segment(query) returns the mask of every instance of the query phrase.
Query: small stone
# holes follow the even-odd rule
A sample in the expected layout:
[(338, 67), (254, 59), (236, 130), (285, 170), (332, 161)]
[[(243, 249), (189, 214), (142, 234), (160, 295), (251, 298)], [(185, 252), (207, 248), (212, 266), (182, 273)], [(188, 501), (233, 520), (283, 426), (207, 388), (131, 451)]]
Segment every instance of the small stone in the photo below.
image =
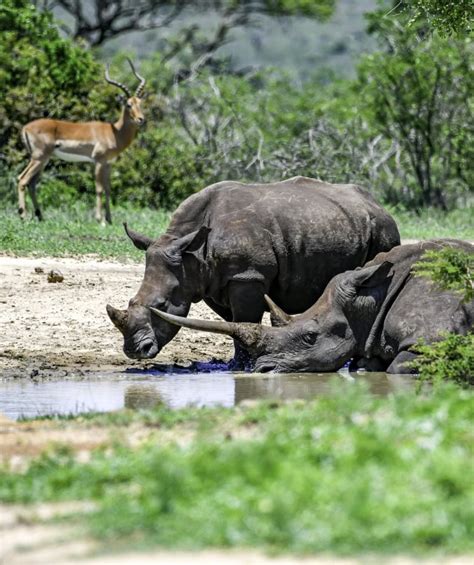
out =
[(51, 270), (48, 274), (47, 279), (49, 283), (59, 283), (64, 281), (64, 277), (60, 271), (56, 270)]
[(35, 273), (38, 274), (42, 274), (44, 273), (44, 269), (41, 267), (35, 267), (34, 270)]

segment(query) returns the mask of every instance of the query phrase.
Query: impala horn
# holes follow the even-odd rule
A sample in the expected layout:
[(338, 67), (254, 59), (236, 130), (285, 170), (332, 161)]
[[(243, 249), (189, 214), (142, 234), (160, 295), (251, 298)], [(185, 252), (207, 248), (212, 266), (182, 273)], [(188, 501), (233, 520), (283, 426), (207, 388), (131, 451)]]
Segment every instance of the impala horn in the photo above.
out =
[(127, 58), (127, 60), (135, 76), (140, 82), (136, 90), (134, 95), (139, 98), (142, 98), (146, 81), (146, 79), (142, 77), (142, 76), (138, 74), (131, 59)]
[(272, 326), (279, 327), (286, 326), (292, 321), (292, 317), (281, 309), (266, 293), (264, 297), (267, 304), (269, 308)]
[(106, 309), (109, 317), (114, 325), (118, 329), (123, 333), (125, 330), (127, 322), (128, 314), (127, 310), (120, 310), (115, 308), (109, 304), (107, 304)]
[(107, 64), (106, 67), (105, 76), (105, 80), (110, 84), (116, 86), (125, 92), (127, 98), (131, 98), (132, 97), (131, 93), (127, 87), (123, 84), (110, 78), (109, 71), (109, 64)]

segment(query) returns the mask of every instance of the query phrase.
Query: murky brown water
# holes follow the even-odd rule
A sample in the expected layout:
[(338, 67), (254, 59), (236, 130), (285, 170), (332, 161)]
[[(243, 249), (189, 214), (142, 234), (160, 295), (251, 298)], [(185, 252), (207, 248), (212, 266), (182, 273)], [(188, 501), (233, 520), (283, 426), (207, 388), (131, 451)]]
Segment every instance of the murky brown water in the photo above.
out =
[(99, 373), (84, 380), (57, 380), (35, 383), (22, 380), (0, 382), (0, 413), (10, 418), (31, 417), (58, 414), (77, 414), (87, 412), (103, 412), (116, 410), (126, 407), (135, 409), (146, 408), (162, 403), (174, 408), (189, 406), (232, 406), (246, 399), (307, 399), (315, 397), (328, 391), (331, 381), (335, 378), (346, 382), (349, 387), (354, 380), (365, 381), (374, 395), (384, 395), (414, 385), (413, 379), (406, 376), (388, 375), (384, 373), (366, 373), (354, 375), (343, 372), (328, 374), (241, 374), (225, 372), (212, 372), (195, 374), (183, 373), (158, 375), (113, 373)]

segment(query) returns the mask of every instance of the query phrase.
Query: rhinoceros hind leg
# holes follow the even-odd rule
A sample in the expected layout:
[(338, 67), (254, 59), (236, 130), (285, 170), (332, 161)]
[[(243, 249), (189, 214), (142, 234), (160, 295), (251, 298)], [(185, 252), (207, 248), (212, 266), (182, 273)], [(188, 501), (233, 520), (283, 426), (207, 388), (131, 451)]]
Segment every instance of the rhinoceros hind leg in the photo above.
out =
[(393, 361), (387, 369), (386, 373), (395, 374), (416, 374), (416, 370), (409, 366), (409, 363), (417, 358), (418, 356), (417, 354), (409, 351), (404, 350), (399, 352)]

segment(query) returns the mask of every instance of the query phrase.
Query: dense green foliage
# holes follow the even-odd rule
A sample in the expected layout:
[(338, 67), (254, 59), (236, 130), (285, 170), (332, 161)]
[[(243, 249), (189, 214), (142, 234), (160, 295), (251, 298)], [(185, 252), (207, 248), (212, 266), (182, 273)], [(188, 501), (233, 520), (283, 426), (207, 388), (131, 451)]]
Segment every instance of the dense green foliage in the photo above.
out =
[(472, 31), (473, 15), (473, 5), (471, 0), (412, 0), (409, 2), (403, 2), (413, 15), (414, 20), (428, 21), (432, 27), (446, 34), (467, 34)]
[(469, 69), (473, 43), (468, 39), (457, 40), (442, 38), (435, 34), (423, 38), (423, 27), (406, 29), (402, 22), (387, 18), (377, 11), (370, 16), (370, 27), (382, 44), (388, 46), (388, 52), (380, 52), (366, 58), (360, 66), (360, 79), (365, 86), (363, 102), (372, 116), (372, 124), (387, 140), (401, 150), (396, 157), (397, 165), (392, 160), (393, 184), (389, 198), (402, 199), (409, 207), (436, 206), (445, 209), (456, 204), (460, 196), (467, 194), (474, 184), (470, 164), (474, 156), (472, 147), (473, 129), (470, 118), (474, 83)]
[[(404, 25), (403, 14), (388, 18), (384, 11), (371, 14), (369, 28), (384, 48), (379, 53), (361, 60), (357, 80), (335, 80), (331, 73), (320, 71), (302, 83), (294, 83), (280, 71), (267, 69), (242, 76), (233, 76), (224, 61), (173, 87), (177, 67), (158, 52), (141, 64), (141, 71), (148, 79), (149, 96), (144, 107), (149, 126), (112, 167), (113, 202), (172, 209), (185, 197), (208, 184), (227, 178), (262, 182), (302, 174), (336, 182), (357, 182), (366, 186), (382, 201), (417, 209), (432, 205), (450, 209), (471, 201), (473, 145), (470, 112), (472, 81), (469, 65), (470, 40), (447, 40), (432, 34), (424, 39), (419, 28)], [(4, 88), (0, 96), (0, 200), (15, 201), (15, 178), (27, 161), (19, 139), (19, 130), (28, 120), (48, 115), (70, 119), (116, 119), (119, 111), (114, 101), (116, 90), (104, 84), (101, 67), (87, 50), (60, 37), (50, 15), (36, 12), (26, 0), (6, 0), (0, 8), (0, 56)], [(93, 191), (93, 176), (90, 168), (56, 162), (49, 164), (42, 178), (40, 199), (45, 207), (69, 205)], [(118, 56), (113, 66), (114, 76), (125, 82), (130, 81), (129, 72), (120, 72), (124, 56)], [(286, 9), (277, 2), (274, 9)]]
[[(433, 394), (417, 397), (411, 392), (382, 399), (369, 396), (363, 387), (346, 385), (333, 394), (308, 403), (299, 402), (271, 408), (265, 405), (250, 409), (205, 411), (200, 419), (194, 409), (190, 414), (191, 422), (201, 421), (194, 438), (184, 445), (151, 441), (135, 449), (119, 444), (93, 453), (90, 461), (82, 462), (66, 450), (57, 451), (33, 461), (24, 473), (3, 470), (0, 475), (0, 500), (8, 502), (91, 499), (97, 501), (97, 510), (83, 518), (94, 534), (101, 538), (193, 548), (211, 546), (260, 546), (291, 552), (412, 552), (419, 551), (468, 552), (474, 550), (474, 486), (471, 475), (474, 407), (471, 393), (454, 388), (439, 387)], [(140, 416), (156, 427), (169, 420), (163, 407), (153, 414)], [(186, 410), (177, 413), (186, 423)], [(244, 439), (239, 439), (239, 429), (246, 430)]]
[[(45, 211), (45, 219), (42, 223), (32, 220), (23, 222), (18, 218), (12, 205), (0, 211), (0, 221), (2, 228), (0, 235), (0, 252), (21, 255), (54, 256), (76, 256), (86, 254), (94, 254), (103, 258), (128, 259), (143, 262), (143, 253), (137, 250), (126, 236), (121, 223), (127, 221), (132, 228), (155, 238), (165, 231), (171, 214), (160, 210), (118, 206), (114, 207), (114, 224), (105, 228), (97, 223), (93, 217), (93, 200), (91, 195), (89, 203), (77, 203), (64, 210), (49, 208)], [(474, 227), (472, 223), (472, 209), (456, 210), (447, 214), (433, 214), (430, 210), (418, 216), (398, 210), (392, 210), (403, 238), (459, 237), (474, 240)]]
[[(370, 18), (370, 29), (384, 49), (378, 54), (366, 57), (360, 64), (356, 81), (332, 81), (330, 73), (323, 73), (301, 84), (295, 84), (280, 72), (260, 72), (241, 78), (222, 73), (202, 73), (193, 80), (181, 85), (159, 100), (160, 112), (150, 107), (151, 114), (159, 117), (160, 138), (174, 141), (166, 147), (155, 142), (151, 129), (142, 139), (141, 171), (139, 162), (135, 162), (137, 177), (156, 179), (147, 185), (148, 201), (156, 205), (170, 206), (176, 199), (212, 182), (226, 178), (267, 181), (299, 174), (319, 177), (332, 182), (358, 182), (368, 187), (382, 200), (420, 210), (428, 205), (449, 209), (469, 202), (472, 184), (473, 132), (470, 121), (472, 82), (468, 64), (472, 46), (469, 40), (449, 40), (433, 35), (423, 39), (420, 30), (410, 29), (376, 11)], [(145, 68), (152, 79), (151, 90), (166, 93), (168, 67), (156, 56), (151, 58)], [(166, 172), (161, 164), (160, 152), (164, 150), (170, 153)], [(125, 156), (121, 175), (131, 168)]]
[[(0, 81), (2, 85), (0, 92), (0, 200), (14, 200), (16, 191), (16, 178), (27, 162), (26, 153), (20, 141), (20, 128), (33, 119), (48, 117), (72, 120), (90, 120), (108, 118), (115, 107), (114, 98), (118, 90), (107, 86), (103, 78), (103, 69), (94, 59), (92, 53), (62, 37), (50, 13), (37, 11), (28, 0), (3, 0), (0, 4)], [(64, 194), (73, 193), (75, 197), (84, 190), (84, 176), (75, 169), (56, 162), (49, 166), (43, 185), (48, 186), (44, 192), (52, 194), (55, 202), (60, 205), (64, 200)], [(88, 183), (92, 186), (91, 171), (87, 168)], [(48, 194), (42, 197), (48, 202)]]
[(412, 362), (412, 366), (420, 375), (421, 379), (431, 381), (435, 383), (445, 380), (450, 380), (462, 385), (474, 385), (474, 334), (471, 333), (465, 336), (453, 334), (447, 334), (442, 341), (431, 344), (419, 343), (412, 349), (422, 355)]

